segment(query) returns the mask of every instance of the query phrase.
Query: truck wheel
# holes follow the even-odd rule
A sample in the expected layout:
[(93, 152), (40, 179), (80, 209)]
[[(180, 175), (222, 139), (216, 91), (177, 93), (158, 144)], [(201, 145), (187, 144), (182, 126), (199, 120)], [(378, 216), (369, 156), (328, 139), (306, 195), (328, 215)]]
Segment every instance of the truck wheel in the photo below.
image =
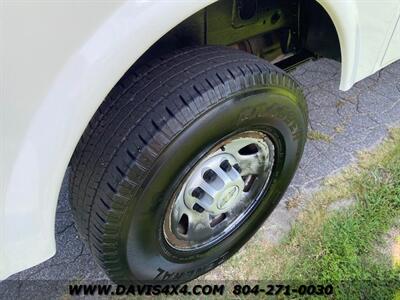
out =
[(212, 269), (229, 258), (255, 233), (277, 204), (291, 181), (300, 160), (306, 139), (307, 123), (307, 112), (305, 100), (298, 86), (288, 75), (267, 62), (247, 53), (226, 47), (208, 46), (181, 50), (152, 62), (145, 67), (129, 71), (112, 90), (94, 116), (84, 133), (72, 158), (71, 203), (78, 229), (97, 261), (114, 282), (167, 283), (189, 281)]

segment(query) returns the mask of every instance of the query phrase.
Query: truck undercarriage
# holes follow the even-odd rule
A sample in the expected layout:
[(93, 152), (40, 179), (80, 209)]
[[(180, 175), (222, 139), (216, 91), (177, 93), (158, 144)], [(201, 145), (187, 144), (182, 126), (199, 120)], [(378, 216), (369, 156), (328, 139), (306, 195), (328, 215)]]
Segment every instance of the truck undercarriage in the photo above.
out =
[(339, 40), (335, 28), (329, 16), (321, 6), (316, 1), (296, 0), (275, 0), (271, 1), (255, 0), (221, 0), (211, 5), (188, 18), (169, 32), (144, 54), (140, 61), (146, 60), (150, 58), (169, 51), (189, 46), (210, 45), (221, 45), (230, 46), (254, 54), (275, 64), (284, 69), (288, 69), (311, 58), (323, 56), (341, 61)]

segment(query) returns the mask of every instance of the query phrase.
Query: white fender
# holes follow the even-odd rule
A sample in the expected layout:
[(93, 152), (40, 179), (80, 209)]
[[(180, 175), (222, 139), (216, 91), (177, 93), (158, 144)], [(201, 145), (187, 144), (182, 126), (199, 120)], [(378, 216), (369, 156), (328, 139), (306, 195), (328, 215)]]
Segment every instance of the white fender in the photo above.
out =
[[(152, 45), (167, 32), (189, 16), (210, 4), (213, 0), (160, 0), (156, 1), (110, 1), (103, 4), (86, 2), (77, 3), (64, 1), (38, 2), (7, 2), (0, 7), (1, 103), (0, 134), (1, 138), (0, 175), (1, 190), (0, 201), (0, 279), (44, 261), (55, 254), (55, 214), (60, 186), (70, 158), (86, 126), (104, 98), (131, 65)], [(360, 13), (367, 13), (369, 9), (359, 10), (364, 7), (355, 1), (319, 0), (331, 17), (339, 34), (342, 56), (342, 75), (340, 89), (347, 90), (358, 80), (372, 73), (376, 68), (376, 61), (383, 61), (381, 56), (390, 38), (385, 35), (380, 37), (379, 51), (362, 49), (368, 44), (368, 28), (362, 28)], [(388, 32), (390, 25), (382, 24)]]

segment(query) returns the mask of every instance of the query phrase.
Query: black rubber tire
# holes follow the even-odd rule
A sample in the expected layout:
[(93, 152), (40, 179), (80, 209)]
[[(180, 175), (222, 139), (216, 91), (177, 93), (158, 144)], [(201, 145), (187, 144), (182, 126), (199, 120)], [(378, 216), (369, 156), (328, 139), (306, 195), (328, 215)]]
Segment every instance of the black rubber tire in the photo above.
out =
[[(135, 70), (128, 71), (106, 98), (87, 127), (71, 160), (71, 204), (78, 229), (97, 261), (114, 282), (189, 281), (215, 267), (233, 255), (255, 232), (277, 204), (291, 181), (302, 154), (307, 134), (307, 112), (306, 103), (299, 87), (291, 77), (267, 62), (247, 53), (225, 47), (208, 46), (181, 50)], [(172, 189), (198, 156), (227, 135), (254, 127), (263, 128), (275, 142), (276, 165), (271, 176), (268, 191), (251, 216), (230, 235), (213, 247), (192, 255), (181, 255), (167, 249), (160, 233), (160, 223), (171, 195)]]

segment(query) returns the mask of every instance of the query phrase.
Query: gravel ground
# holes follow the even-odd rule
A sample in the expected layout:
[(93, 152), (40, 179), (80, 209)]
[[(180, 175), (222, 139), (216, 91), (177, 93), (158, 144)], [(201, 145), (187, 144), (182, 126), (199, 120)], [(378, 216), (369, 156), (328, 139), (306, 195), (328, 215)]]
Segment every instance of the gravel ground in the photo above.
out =
[[(306, 145), (304, 155), (297, 173), (284, 198), (258, 234), (271, 243), (277, 243), (290, 228), (297, 215), (304, 203), (289, 205), (300, 196), (317, 190), (321, 180), (340, 171), (344, 167), (356, 161), (357, 151), (369, 149), (381, 142), (388, 132), (388, 127), (400, 125), (400, 61), (391, 65), (358, 83), (349, 91), (343, 92), (338, 90), (340, 75), (340, 64), (327, 58), (305, 63), (291, 73), (303, 86), (308, 101), (310, 118), (310, 138)], [(56, 223), (57, 254), (51, 259), (39, 265), (15, 275), (0, 284), (0, 299), (25, 298), (36, 298), (45, 299), (68, 294), (67, 288), (54, 289), (55, 282), (76, 281), (94, 282), (100, 280), (107, 280), (106, 276), (94, 261), (85, 245), (81, 242), (74, 226), (68, 201), (67, 184), (64, 182), (59, 198)]]

